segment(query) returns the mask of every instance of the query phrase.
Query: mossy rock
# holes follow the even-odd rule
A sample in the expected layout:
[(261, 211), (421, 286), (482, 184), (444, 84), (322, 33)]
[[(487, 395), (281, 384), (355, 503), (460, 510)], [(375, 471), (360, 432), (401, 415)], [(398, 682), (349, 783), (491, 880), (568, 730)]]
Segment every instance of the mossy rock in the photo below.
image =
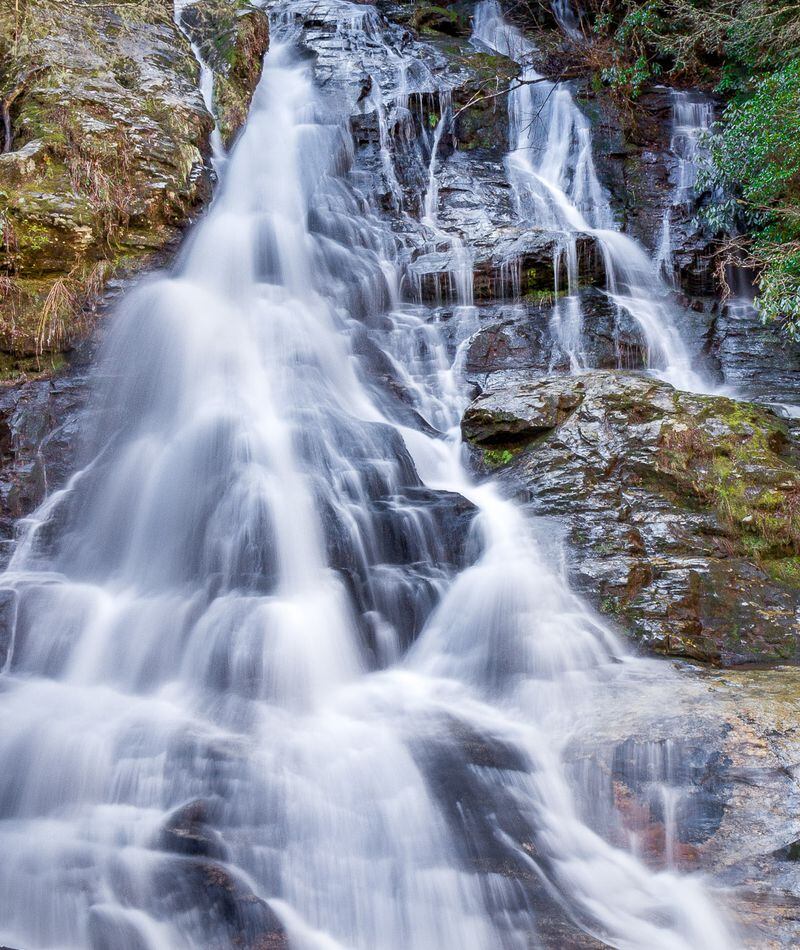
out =
[(557, 516), (567, 526), (574, 557), (573, 581), (613, 623), (650, 650), (720, 664), (800, 662), (800, 470), (791, 434), (784, 422), (767, 409), (723, 397), (683, 393), (652, 377), (624, 372), (592, 371), (573, 376), (514, 377), (491, 384), (466, 412), (462, 426), (482, 470), (494, 469), (526, 498), (534, 497), (538, 513)]
[[(18, 18), (12, 4), (0, 6), (0, 37), (16, 36), (14, 49), (0, 39), (0, 96), (16, 90), (12, 112), (12, 150), (0, 157), (0, 295), (5, 316), (0, 327), (0, 348), (13, 359), (66, 349), (87, 330), (93, 302), (109, 277), (146, 267), (162, 249), (173, 244), (211, 194), (210, 143), (213, 121), (204, 107), (198, 86), (200, 70), (187, 37), (174, 25), (172, 0), (122, 0), (107, 4), (65, 4), (57, 0), (25, 0)], [(226, 142), (232, 140), (245, 120), (268, 41), (267, 15), (242, 0), (207, 0), (216, 13), (206, 23), (215, 41), (220, 129)]]
[(244, 124), (252, 97), (261, 75), (263, 58), (269, 46), (269, 21), (264, 11), (245, 0), (197, 0), (182, 10), (181, 23), (197, 46), (203, 60), (215, 73), (215, 107), (221, 135), (225, 144), (229, 145)]
[(409, 25), (418, 32), (423, 34), (429, 32), (455, 36), (469, 34), (469, 21), (463, 12), (453, 6), (448, 6), (416, 4)]

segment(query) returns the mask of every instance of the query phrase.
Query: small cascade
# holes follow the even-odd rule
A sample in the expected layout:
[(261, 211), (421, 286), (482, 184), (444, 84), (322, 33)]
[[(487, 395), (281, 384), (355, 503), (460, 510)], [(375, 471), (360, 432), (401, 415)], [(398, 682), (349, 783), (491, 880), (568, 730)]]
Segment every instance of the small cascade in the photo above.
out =
[[(697, 372), (676, 325), (677, 309), (666, 287), (659, 281), (654, 264), (637, 242), (616, 230), (611, 206), (596, 174), (592, 152), (591, 128), (565, 84), (550, 83), (529, 64), (535, 48), (516, 28), (507, 23), (497, 2), (486, 0), (475, 7), (474, 38), (477, 43), (513, 59), (522, 66), (521, 84), (508, 95), (512, 145), (506, 162), (520, 220), (534, 228), (557, 232), (561, 239), (557, 253), (566, 266), (567, 299), (574, 296), (578, 282), (576, 241), (587, 234), (596, 241), (603, 259), (609, 300), (635, 320), (644, 342), (646, 366), (659, 377), (682, 389), (704, 392), (711, 387)], [(553, 318), (555, 329), (571, 366), (583, 366), (583, 356), (575, 341), (580, 338), (580, 299), (569, 304), (568, 319)]]
[(676, 159), (673, 189), (669, 205), (664, 211), (660, 239), (656, 257), (656, 265), (666, 281), (674, 282), (675, 276), (672, 241), (673, 217), (680, 211), (686, 216), (691, 210), (697, 197), (696, 188), (699, 165), (704, 154), (703, 137), (710, 129), (713, 121), (713, 103), (701, 94), (673, 89), (670, 93), (672, 105), (672, 131), (669, 149)]
[(192, 0), (174, 0), (173, 13), (174, 22), (183, 35), (189, 40), (194, 55), (200, 69), (200, 91), (205, 107), (214, 120), (214, 126), (210, 140), (212, 152), (212, 166), (218, 173), (225, 158), (225, 149), (217, 120), (217, 116), (215, 104), (215, 88), (214, 73), (210, 66), (206, 63), (198, 46), (192, 39), (182, 21), (184, 10), (191, 5)]
[(580, 21), (573, 8), (571, 0), (553, 0), (551, 5), (554, 17), (565, 34), (572, 39), (579, 39), (581, 36)]
[(444, 134), (450, 127), (452, 120), (452, 97), (450, 91), (443, 90), (439, 93), (440, 117), (436, 125), (431, 142), (427, 186), (422, 202), (422, 223), (434, 232), (434, 244), (439, 245), (444, 244), (447, 248), (446, 253), (449, 260), (449, 268), (447, 278), (450, 284), (448, 296), (461, 308), (473, 306), (473, 263), (472, 258), (464, 242), (458, 234), (441, 230), (438, 221), (438, 190), (437, 167), (440, 148)]

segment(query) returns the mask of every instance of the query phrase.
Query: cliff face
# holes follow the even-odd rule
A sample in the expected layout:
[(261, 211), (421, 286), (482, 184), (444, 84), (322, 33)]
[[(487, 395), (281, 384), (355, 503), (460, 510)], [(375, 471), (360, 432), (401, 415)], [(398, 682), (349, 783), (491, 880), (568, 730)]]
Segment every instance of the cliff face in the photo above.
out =
[[(18, 6), (5, 4), (0, 13), (0, 83), (5, 129), (0, 166), (0, 294), (2, 298), (0, 345), (5, 376), (52, 366), (75, 339), (85, 334), (91, 324), (93, 307), (111, 276), (135, 272), (176, 239), (211, 194), (210, 137), (214, 124), (199, 90), (200, 68), (187, 35), (174, 21), (172, 4), (166, 0), (90, 4), (45, 0), (21, 0)], [(183, 13), (199, 23), (192, 37), (215, 36), (220, 52), (209, 64), (219, 79), (220, 127), (229, 141), (244, 120), (269, 37), (265, 15), (239, 0), (191, 5)]]

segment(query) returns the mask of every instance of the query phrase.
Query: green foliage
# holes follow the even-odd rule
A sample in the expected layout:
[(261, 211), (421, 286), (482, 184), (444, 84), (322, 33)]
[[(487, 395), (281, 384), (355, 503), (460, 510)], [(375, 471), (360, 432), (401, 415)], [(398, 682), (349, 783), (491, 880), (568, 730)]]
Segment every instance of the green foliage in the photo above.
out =
[(792, 339), (800, 339), (800, 4), (789, 0), (588, 0), (587, 23), (591, 24), (593, 41), (585, 53), (597, 81), (611, 88), (622, 105), (629, 104), (654, 80), (713, 88), (730, 101), (709, 144), (713, 162), (700, 182), (713, 196), (702, 213), (703, 224), (722, 237), (738, 235), (735, 245), (737, 259), (757, 272), (759, 291), (757, 304), (765, 321), (778, 323)]
[(748, 262), (760, 272), (758, 306), (765, 320), (779, 321), (791, 338), (800, 339), (800, 105), (800, 62), (799, 58), (757, 80), (749, 92), (740, 94), (726, 107), (718, 133), (710, 141), (713, 165), (705, 177), (718, 196), (705, 213), (706, 222), (718, 230), (743, 232), (751, 237), (747, 245)]
[(488, 466), (493, 468), (503, 466), (511, 463), (514, 459), (517, 453), (509, 449), (486, 449), (484, 452), (484, 460)]
[(733, 92), (747, 87), (753, 74), (779, 69), (795, 57), (800, 46), (800, 7), (789, 0), (617, 0), (589, 0), (589, 16), (596, 44), (603, 49), (607, 63), (604, 70), (610, 85), (627, 94), (638, 91), (644, 82), (666, 75), (672, 81), (717, 83), (722, 91)]

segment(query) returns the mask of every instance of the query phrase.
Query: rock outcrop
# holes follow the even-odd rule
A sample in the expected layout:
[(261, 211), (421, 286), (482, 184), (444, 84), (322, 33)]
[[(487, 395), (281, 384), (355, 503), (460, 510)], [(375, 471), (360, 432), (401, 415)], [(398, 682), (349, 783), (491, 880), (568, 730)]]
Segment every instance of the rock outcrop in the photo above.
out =
[[(167, 0), (82, 4), (48, 0), (26, 0), (18, 5), (5, 5), (0, 13), (0, 88), (7, 126), (0, 166), (0, 289), (3, 317), (0, 326), (0, 350), (5, 356), (5, 371), (42, 369), (41, 356), (66, 350), (92, 323), (92, 307), (112, 274), (130, 274), (174, 242), (210, 195), (209, 141), (213, 123), (198, 88), (199, 67), (189, 41), (174, 22), (172, 3)], [(268, 40), (265, 14), (234, 0), (225, 5), (232, 27), (220, 33), (220, 124), (229, 140), (243, 119), (260, 70), (260, 61)], [(202, 20), (210, 24), (223, 0)]]
[(480, 451), (482, 466), (496, 471), (533, 498), (538, 513), (559, 516), (568, 526), (568, 540), (575, 553), (575, 584), (637, 640), (655, 651), (724, 664), (800, 660), (800, 474), (796, 447), (784, 422), (768, 411), (723, 397), (691, 395), (643, 375), (597, 371), (579, 375), (521, 379), (499, 373), (489, 378), (486, 391), (471, 404), (463, 419), (463, 433)]
[(262, 61), (269, 42), (269, 23), (263, 11), (246, 0), (195, 0), (182, 8), (181, 25), (196, 46), (202, 60), (214, 73), (214, 109), (223, 143), (229, 146), (245, 122), (254, 90), (260, 78)]

